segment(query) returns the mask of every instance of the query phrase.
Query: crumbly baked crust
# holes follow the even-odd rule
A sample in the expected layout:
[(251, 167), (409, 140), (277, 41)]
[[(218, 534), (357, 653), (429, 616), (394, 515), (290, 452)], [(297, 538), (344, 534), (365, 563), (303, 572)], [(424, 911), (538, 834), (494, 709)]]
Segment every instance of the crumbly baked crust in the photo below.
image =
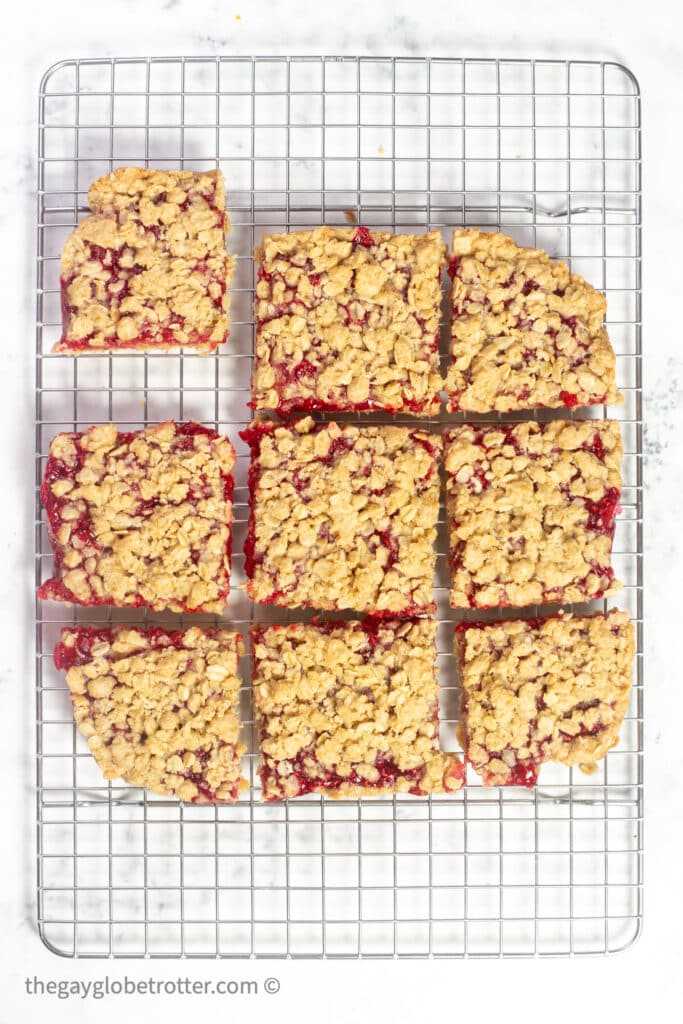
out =
[(606, 308), (606, 298), (579, 276), (570, 274), (565, 263), (553, 260), (542, 250), (519, 247), (504, 234), (465, 229), (454, 232), (450, 272), (452, 279), (452, 364), (447, 375), (449, 409), (475, 412), (508, 411), (538, 407), (571, 407), (622, 402), (615, 380), (615, 356), (603, 324)]
[(113, 423), (94, 427), (82, 433), (62, 433), (52, 440), (41, 492), (55, 561), (55, 576), (40, 586), (38, 597), (87, 605), (148, 606), (156, 610), (222, 612), (229, 590), (234, 450), (228, 439), (199, 424), (166, 422), (132, 433), (121, 433)]
[(256, 288), (255, 315), (257, 332), (252, 381), (252, 407), (282, 412), (324, 410), (333, 411), (374, 409), (419, 415), (439, 412), (442, 381), (439, 372), (438, 344), (442, 270), (445, 266), (445, 248), (438, 230), (424, 235), (397, 235), (360, 228), (352, 229), (321, 227), (314, 230), (267, 236), (254, 255), (260, 266)]
[(547, 423), (525, 422), (514, 424), (463, 425), (446, 431), (446, 480), (452, 578), (450, 603), (455, 607), (523, 606), (551, 602), (588, 601), (614, 593), (620, 588), (610, 564), (613, 534), (620, 495), (623, 446), (618, 422), (605, 420), (557, 421)]
[(225, 250), (225, 235), (230, 226), (225, 207), (225, 187), (221, 172), (162, 171), (133, 167), (120, 168), (92, 183), (88, 198), (93, 214), (85, 218), (69, 237), (62, 254), (61, 269), (63, 335), (53, 351), (74, 353), (113, 349), (162, 349), (180, 346), (212, 351), (228, 337), (229, 285), (234, 263)]
[(440, 751), (438, 733), (438, 684), (436, 676), (436, 622), (429, 620), (367, 620), (360, 622), (299, 624), (252, 629), (254, 703), (261, 743), (263, 800), (273, 801), (315, 792), (332, 797), (362, 797), (394, 792), (420, 794), (455, 792), (464, 784), (464, 767), (456, 756)]
[(241, 635), (230, 631), (192, 628), (184, 632), (169, 632), (159, 629), (144, 630), (119, 626), (109, 630), (84, 627), (64, 630), (55, 651), (55, 664), (65, 670), (77, 724), (106, 779), (124, 779), (127, 783), (193, 803), (233, 801), (248, 784), (241, 774), (240, 758), (247, 748), (238, 741), (240, 728), (238, 705), (240, 682), (237, 673), (238, 658), (242, 650)]
[(248, 595), (255, 601), (289, 607), (312, 607), (329, 610), (350, 609), (378, 614), (416, 614), (434, 611), (432, 587), (435, 564), (434, 543), (439, 510), (438, 460), (443, 446), (441, 438), (423, 430), (394, 426), (357, 426), (353, 424), (315, 423), (308, 417), (289, 427), (257, 420), (241, 435), (253, 448), (249, 475), (251, 516), (245, 550)]
[(580, 767), (590, 775), (596, 764), (619, 740), (619, 731), (628, 707), (634, 656), (634, 629), (627, 613), (614, 609), (607, 613), (588, 616), (563, 615), (542, 619), (460, 624), (456, 632), (456, 652), (461, 664), (463, 692), (462, 729), (466, 758), (482, 776), (485, 785), (535, 785), (540, 764), (547, 760)]

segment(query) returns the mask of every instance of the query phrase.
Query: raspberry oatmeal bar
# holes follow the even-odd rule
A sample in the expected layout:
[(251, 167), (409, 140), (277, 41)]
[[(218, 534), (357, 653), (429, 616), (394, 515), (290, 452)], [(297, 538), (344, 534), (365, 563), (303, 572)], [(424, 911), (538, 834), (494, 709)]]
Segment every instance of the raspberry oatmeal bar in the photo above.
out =
[(438, 344), (442, 270), (445, 266), (445, 247), (437, 230), (424, 235), (394, 235), (362, 228), (350, 229), (323, 227), (314, 230), (268, 236), (255, 254), (259, 267), (255, 306), (257, 337), (252, 383), (252, 408), (274, 410), (286, 416), (289, 412), (382, 410), (390, 413), (429, 414), (439, 412), (442, 381), (439, 372)]
[(618, 422), (605, 420), (559, 421), (546, 423), (526, 422), (515, 424), (462, 425), (446, 432), (446, 480), (452, 578), (451, 605), (457, 608), (531, 605), (540, 603), (589, 601), (616, 592), (620, 586), (611, 567), (611, 548), (620, 497), (623, 446)]
[(236, 671), (242, 647), (241, 636), (233, 632), (192, 628), (184, 632), (156, 629), (144, 630), (119, 626), (109, 629), (86, 627), (65, 629), (54, 653), (56, 668), (65, 670), (76, 722), (106, 780), (116, 779), (191, 803), (232, 802), (248, 784), (241, 774), (240, 759), (246, 748), (238, 740), (240, 728), (238, 705), (240, 682)]
[(446, 379), (450, 411), (500, 412), (541, 407), (569, 407), (619, 403), (622, 399), (615, 382), (615, 356), (603, 325), (606, 308), (606, 298), (579, 276), (570, 274), (565, 263), (553, 260), (542, 250), (519, 247), (505, 235), (467, 229), (455, 231), (449, 272), (452, 278), (452, 364)]
[(257, 420), (241, 435), (253, 448), (249, 476), (251, 513), (245, 551), (248, 595), (254, 600), (290, 608), (309, 607), (330, 610), (350, 609), (382, 615), (427, 613), (434, 610), (432, 586), (435, 563), (434, 543), (439, 510), (438, 462), (442, 447), (442, 439), (423, 430), (394, 426), (357, 426), (352, 424), (314, 423), (310, 417), (288, 427)]
[(55, 576), (43, 583), (38, 592), (40, 598), (87, 605), (148, 606), (156, 610), (222, 612), (229, 590), (234, 451), (228, 439), (199, 424), (168, 422), (130, 433), (119, 432), (113, 423), (94, 427), (82, 433), (62, 433), (52, 440), (41, 492), (55, 561)]
[(563, 615), (547, 618), (480, 623), (461, 623), (456, 629), (456, 654), (461, 664), (463, 695), (462, 718), (463, 743), (467, 759), (482, 777), (485, 785), (535, 785), (541, 763), (552, 760), (569, 766), (578, 765), (588, 774), (618, 741), (619, 731), (628, 707), (634, 656), (634, 629), (627, 613), (615, 609), (604, 615), (581, 616)]
[(315, 792), (332, 797), (358, 797), (400, 792), (418, 795), (457, 791), (464, 783), (464, 767), (455, 755), (441, 752), (438, 735), (438, 692), (435, 638), (437, 623), (429, 620), (367, 620), (361, 622), (300, 624), (254, 628), (252, 632), (255, 713), (260, 732), (262, 796), (268, 802)]
[(63, 335), (53, 351), (73, 353), (119, 349), (166, 349), (177, 345), (211, 352), (228, 337), (229, 283), (234, 265), (224, 246), (229, 223), (225, 207), (225, 188), (221, 172), (163, 171), (125, 166), (93, 182), (87, 197), (93, 214), (85, 218), (69, 237), (62, 254), (61, 271)]

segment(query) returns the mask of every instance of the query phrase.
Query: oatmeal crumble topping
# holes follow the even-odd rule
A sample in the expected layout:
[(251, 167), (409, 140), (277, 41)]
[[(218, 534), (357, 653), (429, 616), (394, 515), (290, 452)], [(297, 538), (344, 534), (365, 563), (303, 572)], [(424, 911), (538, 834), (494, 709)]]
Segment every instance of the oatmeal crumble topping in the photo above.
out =
[(156, 349), (183, 346), (212, 351), (228, 337), (229, 284), (234, 264), (225, 249), (225, 233), (230, 229), (225, 207), (225, 187), (221, 172), (162, 171), (125, 166), (93, 182), (87, 198), (93, 213), (84, 219), (69, 237), (62, 254), (61, 270), (63, 337), (53, 351), (72, 352), (128, 348)]
[(450, 409), (475, 412), (508, 411), (538, 407), (571, 407), (622, 402), (615, 380), (615, 356), (603, 325), (606, 309), (606, 298), (579, 276), (570, 274), (565, 263), (553, 260), (541, 249), (520, 248), (506, 235), (465, 229), (454, 232), (450, 272), (452, 279), (452, 364), (447, 376)]
[(441, 438), (426, 431), (394, 426), (361, 426), (332, 423), (316, 424), (307, 417), (291, 427), (256, 421), (241, 436), (251, 445), (250, 490), (251, 516), (245, 552), (248, 594), (253, 600), (288, 607), (311, 607), (330, 610), (350, 609), (381, 614), (414, 614), (433, 611), (432, 587), (435, 562), (434, 542), (439, 509), (438, 462), (442, 446)]
[(463, 425), (446, 431), (446, 479), (452, 577), (451, 604), (455, 607), (523, 606), (551, 602), (575, 602), (591, 600), (616, 592), (620, 587), (611, 568), (611, 547), (620, 494), (623, 446), (618, 422), (609, 420), (559, 421), (542, 424), (528, 421), (516, 424)]
[(256, 627), (252, 630), (254, 702), (261, 738), (263, 798), (269, 802), (312, 792), (334, 797), (357, 797), (396, 792), (420, 794), (457, 791), (463, 785), (464, 767), (455, 755), (441, 752), (438, 737), (438, 685), (435, 672), (437, 623), (429, 620), (366, 620), (362, 622)]
[(62, 433), (52, 441), (41, 492), (48, 519), (48, 530), (55, 557), (55, 576), (40, 587), (38, 597), (87, 605), (149, 606), (157, 610), (222, 612), (229, 587), (234, 451), (228, 439), (199, 424), (167, 422), (132, 433), (121, 433), (113, 423), (94, 427), (82, 433)]
[(550, 761), (579, 766), (590, 775), (596, 764), (616, 744), (629, 701), (634, 655), (634, 629), (627, 613), (614, 609), (607, 613), (588, 616), (560, 615), (552, 618), (481, 623), (461, 623), (456, 633), (456, 651), (461, 663), (463, 694), (463, 734), (467, 759), (482, 776), (486, 785), (534, 785), (541, 762)]
[(192, 628), (184, 632), (169, 632), (159, 629), (143, 630), (119, 626), (107, 630), (85, 627), (64, 630), (54, 653), (57, 667), (66, 671), (76, 722), (104, 776), (108, 780), (122, 778), (129, 784), (194, 803), (233, 801), (248, 784), (241, 776), (240, 759), (246, 748), (238, 740), (240, 725), (237, 709), (240, 683), (237, 673), (238, 656), (242, 651), (241, 635), (233, 632)]
[(322, 227), (314, 230), (268, 236), (254, 254), (259, 266), (255, 306), (257, 337), (252, 382), (253, 407), (287, 414), (293, 411), (378, 409), (415, 415), (439, 412), (442, 381), (439, 372), (438, 342), (441, 293), (440, 281), (445, 262), (445, 247), (437, 230), (424, 235), (393, 235), (360, 227), (353, 229)]

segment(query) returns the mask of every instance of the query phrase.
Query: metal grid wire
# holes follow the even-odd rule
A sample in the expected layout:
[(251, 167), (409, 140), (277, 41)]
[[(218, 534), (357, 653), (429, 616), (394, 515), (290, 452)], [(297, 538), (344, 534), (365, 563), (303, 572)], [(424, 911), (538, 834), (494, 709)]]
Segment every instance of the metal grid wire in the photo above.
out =
[[(168, 418), (196, 418), (228, 434), (238, 451), (233, 591), (224, 620), (246, 632), (254, 612), (239, 585), (243, 578), (247, 452), (236, 433), (250, 418), (246, 404), (252, 347), (253, 246), (265, 231), (352, 222), (410, 232), (470, 225), (503, 230), (521, 244), (540, 245), (608, 294), (610, 336), (618, 355), (618, 382), (627, 400), (617, 411), (625, 441), (623, 508), (616, 531), (614, 565), (626, 587), (618, 601), (638, 623), (637, 676), (620, 743), (592, 777), (555, 765), (544, 765), (538, 789), (484, 789), (471, 773), (468, 788), (455, 796), (334, 801), (311, 797), (278, 805), (259, 804), (247, 658), (242, 703), (252, 790), (235, 806), (191, 807), (103, 779), (73, 723), (68, 692), (50, 657), (61, 627), (77, 621), (140, 622), (140, 612), (37, 605), (38, 928), (45, 945), (63, 956), (310, 957), (562, 955), (611, 952), (628, 946), (638, 934), (642, 910), (642, 546), (640, 280), (640, 116), (638, 87), (629, 71), (615, 63), (366, 58), (214, 58), (66, 60), (47, 71), (40, 89), (38, 211), (36, 506), (37, 583), (49, 574), (51, 558), (37, 492), (53, 435), (112, 420), (128, 429)], [(228, 246), (236, 256), (231, 339), (218, 355), (142, 354), (50, 355), (59, 333), (59, 253), (68, 234), (85, 213), (88, 184), (117, 165), (142, 163), (163, 168), (223, 168), (233, 226)], [(442, 622), (438, 640), (444, 747), (455, 750), (458, 691), (451, 645), (455, 613), (447, 608), (446, 534), (441, 523), (436, 593)], [(260, 621), (288, 621), (287, 613), (256, 608)], [(458, 421), (444, 414), (430, 424)]]

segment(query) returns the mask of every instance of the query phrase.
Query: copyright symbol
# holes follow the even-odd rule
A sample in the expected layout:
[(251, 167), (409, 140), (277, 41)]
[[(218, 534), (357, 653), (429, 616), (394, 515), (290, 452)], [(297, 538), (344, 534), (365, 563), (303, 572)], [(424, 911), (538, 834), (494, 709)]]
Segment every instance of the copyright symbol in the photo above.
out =
[(280, 988), (280, 983), (278, 979), (273, 977), (270, 977), (264, 980), (264, 989), (266, 993), (271, 994), (275, 994), (279, 992)]

